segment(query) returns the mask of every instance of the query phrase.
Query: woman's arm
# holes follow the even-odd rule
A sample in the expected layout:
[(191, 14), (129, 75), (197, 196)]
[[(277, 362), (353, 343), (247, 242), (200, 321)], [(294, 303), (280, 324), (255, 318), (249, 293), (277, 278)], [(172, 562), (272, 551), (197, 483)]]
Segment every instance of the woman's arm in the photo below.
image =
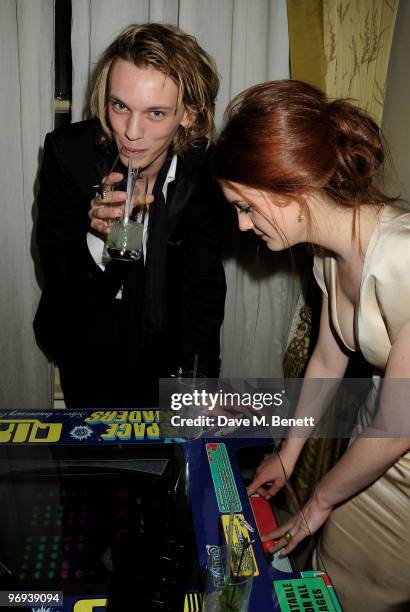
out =
[[(281, 538), (288, 530), (293, 538), (281, 553), (289, 554), (305, 536), (316, 531), (324, 522), (334, 506), (348, 499), (373, 483), (410, 448), (410, 440), (408, 428), (408, 393), (394, 393), (395, 401), (392, 401), (391, 387), (387, 384), (387, 392), (382, 390), (378, 413), (384, 413), (384, 417), (391, 418), (395, 423), (401, 418), (403, 435), (394, 437), (376, 438), (362, 436), (356, 439), (339, 461), (324, 477), (301, 513), (270, 534), (269, 538)], [(390, 351), (384, 383), (397, 379), (410, 379), (410, 322), (403, 327)], [(283, 538), (278, 544), (277, 548), (284, 544)]]
[[(345, 373), (350, 356), (341, 347), (330, 324), (328, 298), (323, 294), (322, 303), (320, 325), (318, 340), (307, 367), (301, 392), (294, 417), (301, 418), (305, 416), (314, 417), (316, 424), (328, 406), (336, 391), (340, 380)], [(249, 496), (256, 491), (268, 499), (279, 491), (291, 474), (308, 436), (308, 428), (305, 429), (307, 437), (300, 437), (300, 430), (291, 427), (287, 439), (283, 442), (280, 452), (267, 455), (257, 470), (255, 479), (248, 488)], [(308, 379), (327, 379), (321, 387), (322, 392), (318, 393), (318, 385), (308, 383)], [(265, 483), (272, 483), (267, 490), (262, 487)]]
[[(373, 438), (360, 437), (356, 439), (334, 468), (324, 478), (319, 485), (315, 494), (319, 500), (332, 506), (348, 498), (373, 482), (382, 474), (404, 453), (410, 448), (410, 443), (408, 422), (410, 415), (408, 407), (408, 394), (400, 392), (400, 385), (405, 390), (408, 385), (403, 381), (402, 385), (398, 380), (392, 383), (394, 379), (410, 379), (410, 322), (408, 322), (400, 332), (390, 352), (385, 374), (376, 421), (382, 416), (387, 426), (386, 436), (389, 429), (389, 420), (392, 424), (392, 434), (396, 437)], [(399, 436), (398, 421), (402, 420), (402, 436)]]

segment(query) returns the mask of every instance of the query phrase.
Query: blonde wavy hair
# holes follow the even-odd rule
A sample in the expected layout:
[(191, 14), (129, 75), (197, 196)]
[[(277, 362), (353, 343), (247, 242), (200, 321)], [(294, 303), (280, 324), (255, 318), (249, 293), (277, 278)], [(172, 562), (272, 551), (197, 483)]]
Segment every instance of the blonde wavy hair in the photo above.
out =
[(219, 78), (215, 60), (201, 48), (194, 37), (171, 25), (150, 23), (139, 25), (130, 25), (113, 41), (101, 56), (95, 70), (90, 101), (91, 114), (99, 119), (102, 129), (102, 141), (112, 140), (112, 135), (108, 120), (108, 82), (110, 69), (114, 61), (119, 58), (141, 67), (151, 66), (173, 79), (178, 87), (177, 107), (182, 104), (194, 118), (191, 126), (186, 129), (180, 126), (171, 146), (173, 153), (183, 153), (193, 145), (199, 138), (206, 138), (209, 145), (213, 137), (215, 100), (219, 87)]

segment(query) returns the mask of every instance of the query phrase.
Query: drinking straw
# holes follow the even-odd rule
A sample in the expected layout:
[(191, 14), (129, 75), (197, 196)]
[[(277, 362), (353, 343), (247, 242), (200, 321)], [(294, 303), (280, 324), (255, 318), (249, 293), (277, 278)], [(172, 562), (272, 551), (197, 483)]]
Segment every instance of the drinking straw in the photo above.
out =
[(234, 501), (231, 496), (229, 504), (230, 510), (228, 529), (227, 547), (226, 554), (226, 561), (225, 574), (226, 580), (229, 580), (232, 554), (232, 545), (233, 537), (234, 519), (235, 515), (234, 510)]
[(128, 160), (127, 189), (127, 197), (125, 205), (123, 221), (123, 225), (127, 225), (128, 223), (132, 208), (132, 198), (135, 184), (139, 176), (139, 168), (135, 169), (133, 167), (133, 162), (132, 157), (129, 157)]
[[(253, 539), (255, 540), (247, 541), (242, 548), (241, 554), (237, 570), (236, 571), (236, 578), (238, 578), (239, 577), (245, 551), (257, 540)], [(232, 585), (232, 586), (230, 602), (228, 603), (229, 609), (231, 609), (233, 604), (235, 593), (235, 584)], [(254, 573), (253, 561), (252, 559), (252, 567)]]
[[(236, 573), (236, 577), (240, 577), (239, 576), (244, 555), (244, 554), (248, 547), (252, 545), (257, 540), (253, 539), (255, 540), (247, 541), (246, 543), (243, 547), (242, 549), (240, 558), (238, 566)], [(253, 562), (252, 560), (252, 564), (253, 566)]]

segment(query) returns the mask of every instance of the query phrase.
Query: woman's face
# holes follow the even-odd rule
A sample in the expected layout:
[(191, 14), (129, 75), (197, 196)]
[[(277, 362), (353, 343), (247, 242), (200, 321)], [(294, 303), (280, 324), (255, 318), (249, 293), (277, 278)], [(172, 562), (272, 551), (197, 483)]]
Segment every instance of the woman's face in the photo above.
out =
[(271, 251), (280, 251), (298, 243), (306, 241), (306, 222), (297, 221), (300, 214), (300, 205), (294, 200), (287, 199), (286, 202), (278, 197), (275, 204), (275, 195), (230, 181), (221, 181), (221, 186), (227, 200), (236, 206), (239, 227), (241, 231), (253, 230), (267, 245)]

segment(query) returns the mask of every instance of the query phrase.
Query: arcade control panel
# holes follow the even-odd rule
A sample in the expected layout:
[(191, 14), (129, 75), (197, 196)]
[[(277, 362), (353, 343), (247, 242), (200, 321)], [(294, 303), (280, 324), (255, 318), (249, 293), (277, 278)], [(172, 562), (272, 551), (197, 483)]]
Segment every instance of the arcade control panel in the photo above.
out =
[(191, 502), (193, 513), (197, 546), (201, 568), (205, 568), (214, 547), (226, 543), (229, 523), (233, 512), (232, 544), (240, 548), (254, 540), (256, 541), (248, 547), (250, 551), (249, 558), (254, 569), (254, 577), (248, 612), (286, 612), (311, 611), (343, 612), (328, 575), (319, 571), (299, 571), (293, 568), (288, 558), (276, 554), (272, 556), (267, 551), (273, 542), (262, 543), (260, 536), (274, 529), (277, 525), (277, 521), (268, 502), (260, 497), (256, 496), (249, 499), (242, 479), (238, 463), (238, 454), (244, 447), (255, 444), (256, 440), (232, 439), (222, 440), (195, 440), (184, 446)]

